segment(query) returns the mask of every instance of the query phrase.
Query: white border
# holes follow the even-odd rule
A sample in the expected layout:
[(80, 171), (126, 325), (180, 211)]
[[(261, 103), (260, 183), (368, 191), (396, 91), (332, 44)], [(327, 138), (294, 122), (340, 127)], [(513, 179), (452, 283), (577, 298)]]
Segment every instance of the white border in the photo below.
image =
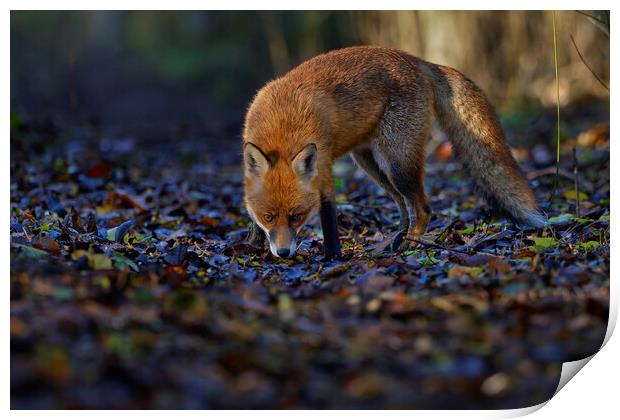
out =
[[(178, 0), (171, 2), (113, 0), (105, 1), (59, 1), (24, 0), (8, 2), (2, 54), (10, 62), (10, 10), (49, 10), (52, 5), (54, 9), (103, 10), (138, 10), (142, 9), (173, 10), (181, 9), (198, 10), (250, 10), (261, 9), (284, 10), (318, 10), (325, 9), (358, 10), (392, 9), (399, 10), (465, 10), (486, 9), (490, 10), (547, 9), (565, 10), (584, 9), (612, 9), (611, 32), (615, 34), (618, 29), (613, 2), (593, 0), (587, 2), (565, 1), (505, 1), (500, 3), (496, 1), (454, 1), (430, 2), (384, 0), (380, 2), (363, 0), (333, 1), (320, 0), (308, 1), (263, 1), (256, 5), (246, 1), (229, 1), (225, 3), (193, 0)], [(360, 411), (351, 414), (363, 419), (367, 419), (387, 416), (410, 420), (412, 415), (427, 418), (473, 418), (503, 418), (524, 415), (536, 411), (531, 418), (610, 418), (617, 414), (616, 404), (617, 394), (615, 386), (618, 382), (618, 363), (616, 355), (620, 353), (619, 339), (610, 336), (617, 319), (618, 305), (617, 280), (612, 283), (610, 323), (603, 352), (594, 356), (577, 380), (572, 381), (547, 404), (523, 409), (499, 411), (392, 411), (388, 412)], [(8, 225), (10, 204), (9, 187), (10, 183), (9, 140), (3, 142), (5, 165), (2, 186), (3, 190), (2, 199), (6, 233), (1, 243), (4, 249), (2, 257), (6, 277), (3, 283), (5, 288), (4, 311), (5, 316), (2, 367), (6, 378), (2, 382), (2, 400), (7, 411), (10, 407), (10, 387), (9, 366), (10, 358), (8, 320), (10, 304), (9, 260), (10, 238)], [(262, 411), (249, 413), (245, 411), (218, 411), (207, 413), (211, 417), (226, 419), (250, 416), (258, 420), (291, 417), (314, 419), (318, 413), (311, 411)], [(110, 413), (97, 411), (84, 412), (74, 411), (65, 412), (51, 411), (11, 411), (10, 416), (18, 418), (41, 416), (53, 419), (77, 418), (85, 415), (102, 418)], [(6, 135), (9, 131), (10, 103), (5, 100), (2, 124)], [(5, 99), (10, 88), (10, 65), (5, 65), (0, 68), (5, 82)], [(175, 416), (204, 418), (206, 412), (198, 411), (175, 412)], [(615, 255), (617, 231), (613, 223), (611, 230), (611, 253)], [(611, 68), (615, 68), (616, 46), (612, 39), (611, 46)], [(170, 416), (169, 412), (153, 411), (149, 415), (162, 418)], [(320, 416), (334, 417), (343, 415), (338, 411), (321, 412)], [(612, 191), (618, 180), (618, 172), (611, 172)], [(133, 411), (115, 411), (114, 416), (135, 415)], [(617, 279), (617, 264), (611, 264), (611, 278)], [(619, 216), (613, 200), (611, 210), (614, 222)], [(610, 154), (613, 167), (619, 167), (617, 155)], [(612, 139), (616, 130), (612, 118), (610, 130)], [(615, 116), (615, 100), (612, 100), (611, 114)], [(610, 81), (613, 96), (615, 83)], [(545, 410), (535, 411), (546, 405)], [(610, 76), (615, 79), (613, 71)]]

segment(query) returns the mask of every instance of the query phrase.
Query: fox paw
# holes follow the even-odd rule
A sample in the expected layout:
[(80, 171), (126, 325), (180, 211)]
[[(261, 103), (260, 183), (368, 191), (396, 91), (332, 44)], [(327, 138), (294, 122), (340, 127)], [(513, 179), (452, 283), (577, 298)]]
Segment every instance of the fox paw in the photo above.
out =
[(403, 230), (396, 232), (391, 242), (390, 248), (393, 253), (397, 252), (403, 243), (403, 241), (405, 236), (405, 232), (406, 231)]

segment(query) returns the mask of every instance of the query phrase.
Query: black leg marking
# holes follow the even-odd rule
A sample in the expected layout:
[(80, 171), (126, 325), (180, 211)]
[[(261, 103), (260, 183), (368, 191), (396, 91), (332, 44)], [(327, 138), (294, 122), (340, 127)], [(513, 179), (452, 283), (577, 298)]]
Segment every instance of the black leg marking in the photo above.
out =
[(262, 248), (265, 244), (266, 236), (263, 230), (251, 219), (249, 226), (248, 235), (247, 239), (251, 245), (258, 248)]
[(337, 231), (337, 216), (335, 207), (333, 202), (325, 199), (321, 202), (320, 215), (321, 223), (324, 239), (324, 254), (327, 259), (339, 259), (342, 257), (341, 253), (340, 244)]
[(399, 207), (399, 223), (398, 230), (401, 231), (407, 231), (409, 227), (409, 218), (407, 209), (403, 206), (402, 208), (400, 203), (398, 203)]
[(393, 253), (397, 252), (400, 246), (403, 242), (406, 232), (406, 230), (399, 230), (394, 236), (391, 242), (390, 248)]

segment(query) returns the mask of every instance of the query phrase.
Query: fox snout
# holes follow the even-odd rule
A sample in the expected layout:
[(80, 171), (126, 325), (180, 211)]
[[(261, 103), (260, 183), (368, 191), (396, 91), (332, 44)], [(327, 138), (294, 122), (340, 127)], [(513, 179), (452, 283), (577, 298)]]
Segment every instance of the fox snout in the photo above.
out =
[(280, 258), (289, 258), (295, 255), (297, 244), (295, 231), (287, 226), (280, 226), (272, 229), (268, 232), (268, 235), (270, 250), (273, 255)]
[(244, 181), (246, 209), (253, 220), (263, 231), (268, 239), (271, 253), (278, 258), (289, 258), (295, 255), (297, 244), (296, 237), (298, 231), (320, 205), (320, 193), (318, 189), (316, 179), (318, 175), (317, 156), (317, 146), (313, 143), (306, 144), (292, 160), (273, 151), (266, 153), (252, 143), (246, 142), (244, 149), (245, 174)]

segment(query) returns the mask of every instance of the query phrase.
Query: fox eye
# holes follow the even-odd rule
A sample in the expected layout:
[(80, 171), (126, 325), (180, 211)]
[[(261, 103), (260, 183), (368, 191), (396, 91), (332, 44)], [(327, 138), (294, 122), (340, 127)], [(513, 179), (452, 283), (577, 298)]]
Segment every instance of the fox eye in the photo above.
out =
[(302, 217), (303, 216), (299, 213), (297, 213), (290, 216), (290, 221), (293, 223), (299, 223), (301, 221)]
[(274, 216), (270, 214), (266, 214), (263, 216), (264, 220), (268, 223), (270, 223), (274, 220)]

